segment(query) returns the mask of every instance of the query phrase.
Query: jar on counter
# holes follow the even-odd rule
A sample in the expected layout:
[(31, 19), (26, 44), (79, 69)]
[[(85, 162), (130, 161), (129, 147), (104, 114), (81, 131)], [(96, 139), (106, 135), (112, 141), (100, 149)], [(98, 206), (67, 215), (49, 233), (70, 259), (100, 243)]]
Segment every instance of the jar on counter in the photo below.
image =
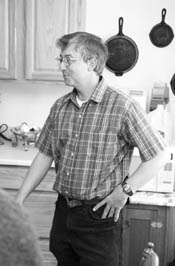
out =
[(140, 265), (138, 266), (159, 266), (159, 258), (157, 254), (153, 249), (154, 247), (154, 243), (150, 242), (148, 242), (147, 247), (144, 249), (140, 263)]

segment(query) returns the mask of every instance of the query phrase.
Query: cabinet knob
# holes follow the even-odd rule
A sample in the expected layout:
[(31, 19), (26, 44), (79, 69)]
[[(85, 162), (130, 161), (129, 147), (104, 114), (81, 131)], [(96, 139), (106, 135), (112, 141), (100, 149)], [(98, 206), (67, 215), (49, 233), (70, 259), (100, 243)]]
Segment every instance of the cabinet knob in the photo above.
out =
[(162, 222), (158, 222), (155, 221), (151, 222), (151, 227), (155, 228), (159, 228), (158, 229), (163, 227), (163, 223)]

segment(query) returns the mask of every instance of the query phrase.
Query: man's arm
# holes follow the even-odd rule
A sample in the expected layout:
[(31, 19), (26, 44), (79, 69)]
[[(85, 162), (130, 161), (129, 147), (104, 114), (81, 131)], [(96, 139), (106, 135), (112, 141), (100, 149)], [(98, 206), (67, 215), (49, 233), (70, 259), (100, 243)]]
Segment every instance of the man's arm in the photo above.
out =
[[(127, 180), (127, 184), (129, 184), (132, 189), (133, 192), (135, 192), (142, 186), (152, 179), (160, 170), (170, 158), (170, 153), (168, 147), (167, 149), (159, 153), (158, 155), (151, 159), (145, 162), (142, 162), (131, 176)], [(95, 206), (93, 210), (95, 211), (102, 206), (106, 204), (106, 206), (103, 213), (102, 218), (110, 217), (114, 216), (114, 220), (117, 221), (119, 216), (120, 211), (126, 203), (128, 196), (124, 193), (121, 185), (118, 185), (113, 191), (113, 192)]]
[(155, 157), (145, 162), (142, 162), (129, 178), (127, 181), (127, 182), (132, 188), (133, 192), (135, 192), (141, 187), (151, 180), (154, 176), (158, 174), (158, 173), (165, 164), (170, 160), (171, 154), (169, 148), (165, 148), (167, 149), (161, 152)]
[(47, 173), (50, 167), (53, 160), (51, 157), (45, 155), (45, 154), (38, 152), (32, 163), (20, 188), (16, 196), (16, 200), (21, 206), (25, 200), (30, 194), (39, 184), (43, 179)]

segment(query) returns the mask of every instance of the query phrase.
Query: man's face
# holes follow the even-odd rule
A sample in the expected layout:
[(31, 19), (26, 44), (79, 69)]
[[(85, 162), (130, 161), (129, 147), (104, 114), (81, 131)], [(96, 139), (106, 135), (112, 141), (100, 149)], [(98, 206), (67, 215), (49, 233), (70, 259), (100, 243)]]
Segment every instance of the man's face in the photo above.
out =
[(84, 62), (83, 59), (78, 51), (75, 51), (74, 47), (75, 45), (73, 44), (69, 46), (64, 50), (60, 53), (60, 68), (62, 72), (64, 80), (66, 85), (75, 87), (80, 85), (84, 83), (87, 79), (90, 73), (88, 69), (88, 62)]

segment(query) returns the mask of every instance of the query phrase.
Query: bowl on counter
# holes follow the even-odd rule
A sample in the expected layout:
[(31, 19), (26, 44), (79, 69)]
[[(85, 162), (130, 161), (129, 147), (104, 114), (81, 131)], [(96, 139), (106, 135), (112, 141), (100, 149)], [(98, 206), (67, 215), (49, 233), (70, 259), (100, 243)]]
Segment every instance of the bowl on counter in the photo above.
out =
[(27, 151), (29, 147), (30, 144), (35, 144), (39, 135), (41, 131), (40, 127), (33, 126), (29, 126), (26, 122), (22, 122), (20, 126), (14, 127), (11, 128), (11, 132), (13, 133), (12, 142), (12, 146), (14, 147), (18, 145), (18, 141), (21, 140), (23, 141), (24, 149)]

